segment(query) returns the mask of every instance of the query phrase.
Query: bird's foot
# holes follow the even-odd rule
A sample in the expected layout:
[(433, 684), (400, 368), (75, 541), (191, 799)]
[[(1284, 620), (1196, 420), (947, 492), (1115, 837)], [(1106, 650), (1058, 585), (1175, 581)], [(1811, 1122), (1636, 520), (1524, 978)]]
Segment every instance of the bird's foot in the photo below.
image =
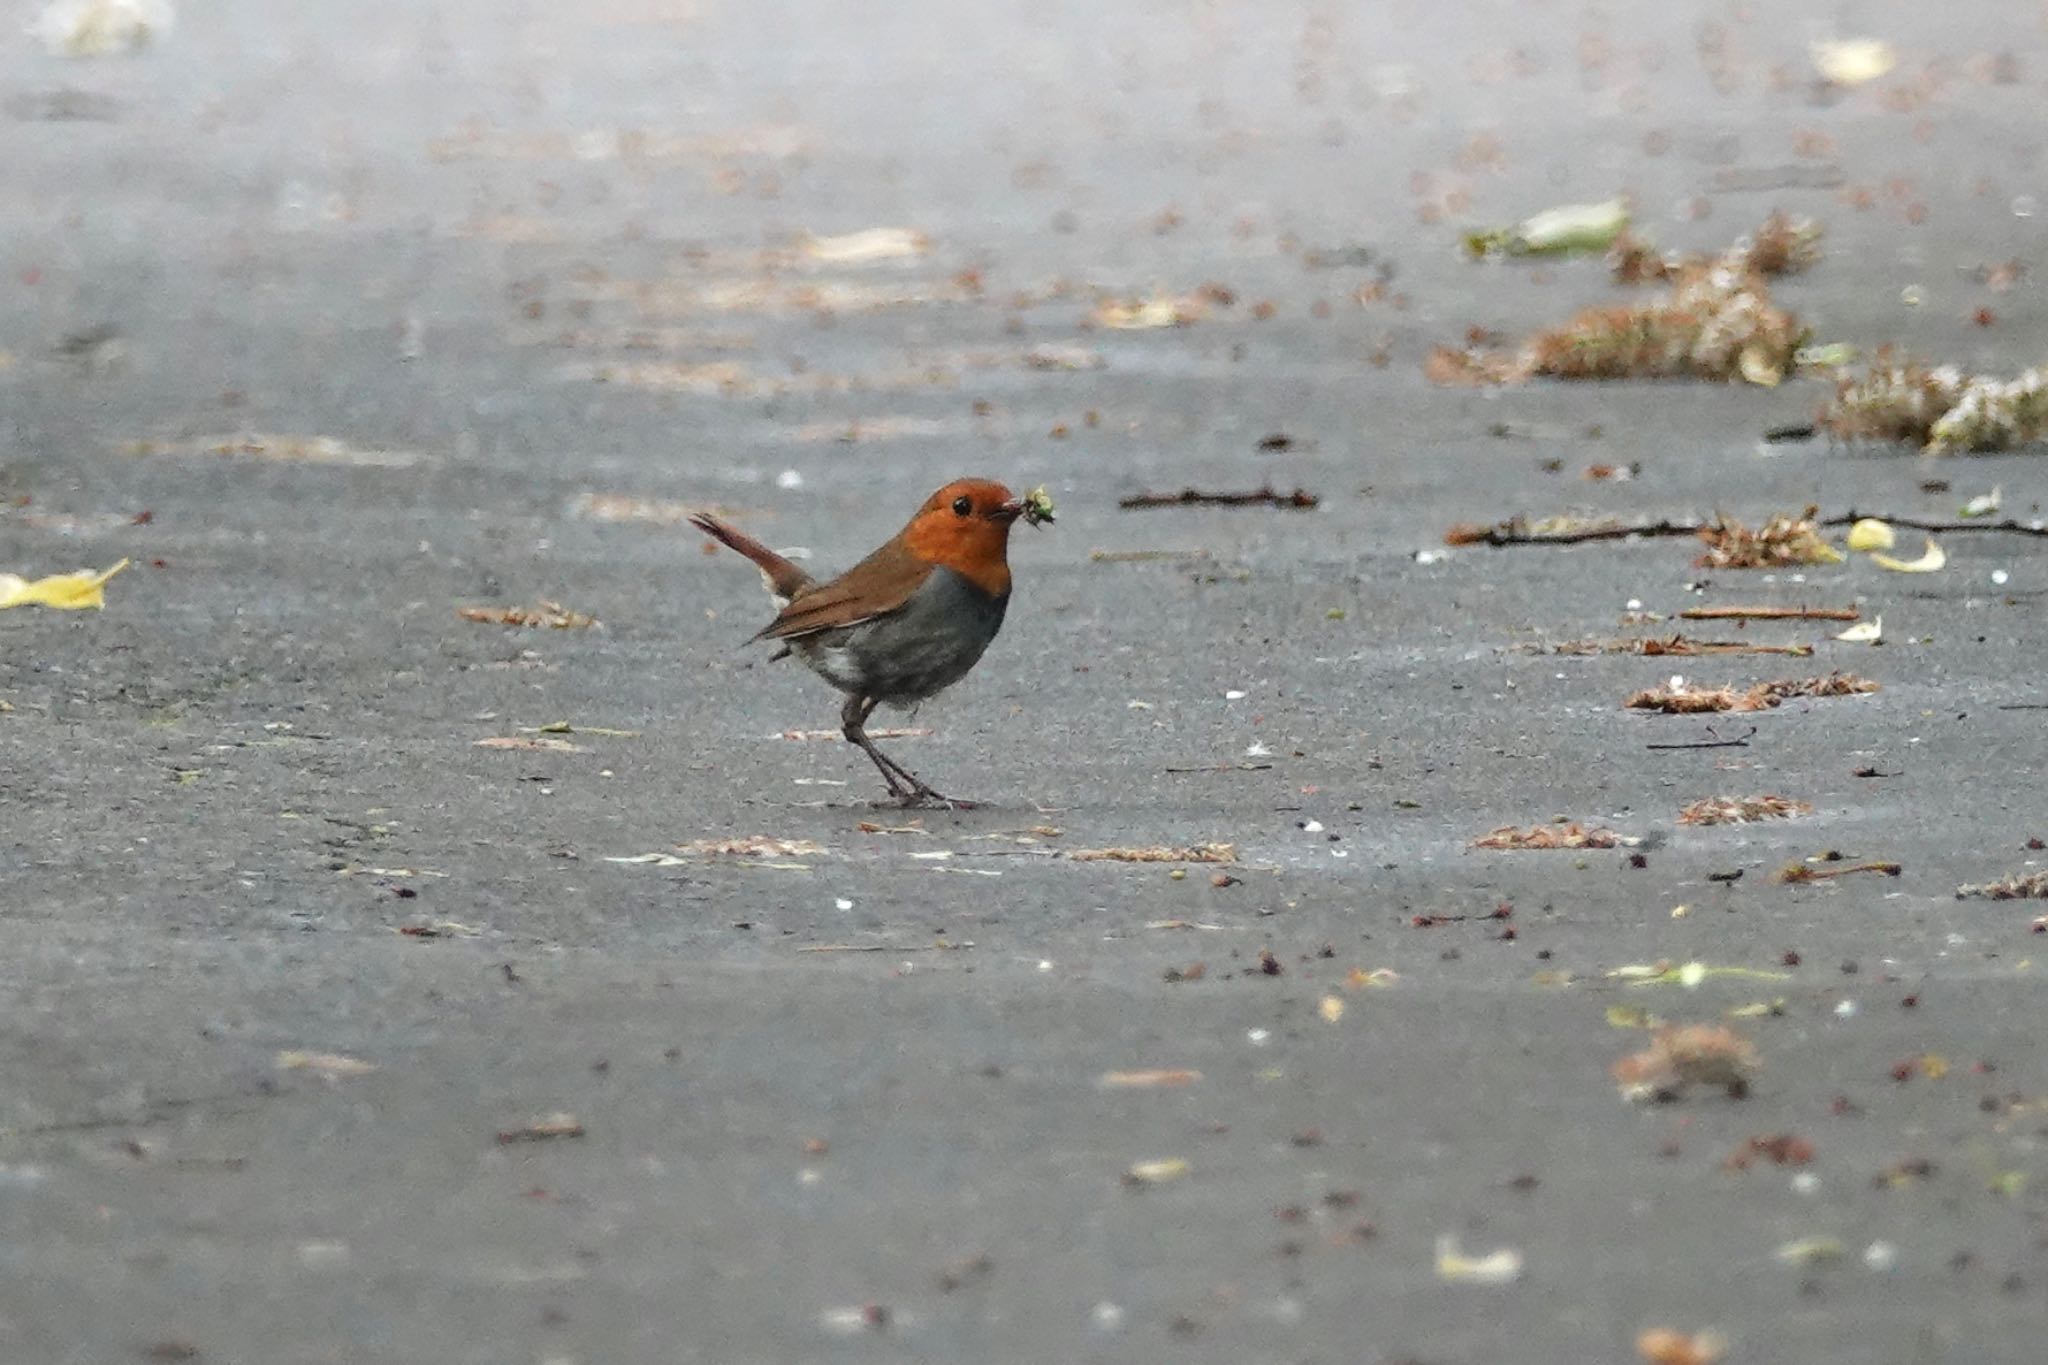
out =
[(980, 808), (981, 803), (971, 800), (948, 797), (913, 778), (913, 785), (908, 789), (894, 794), (895, 803), (903, 809), (945, 809), (965, 811)]

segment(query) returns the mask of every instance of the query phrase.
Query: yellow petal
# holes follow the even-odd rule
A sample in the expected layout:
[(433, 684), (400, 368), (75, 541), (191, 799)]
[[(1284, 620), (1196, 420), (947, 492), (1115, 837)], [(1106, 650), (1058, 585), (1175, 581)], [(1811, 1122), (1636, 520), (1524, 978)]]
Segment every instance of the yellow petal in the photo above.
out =
[(1903, 561), (1884, 554), (1873, 554), (1871, 559), (1881, 567), (1892, 571), (1915, 573), (1929, 573), (1938, 571), (1946, 566), (1946, 554), (1931, 537), (1926, 540), (1926, 547), (1921, 556), (1914, 561)]
[(1320, 1015), (1326, 1022), (1334, 1024), (1341, 1019), (1345, 1011), (1345, 1001), (1334, 995), (1327, 995), (1319, 1002), (1318, 1011)]
[(1738, 356), (1738, 370), (1746, 381), (1762, 387), (1775, 387), (1783, 378), (1782, 366), (1765, 349), (1752, 346), (1744, 349)]
[(1872, 518), (1863, 518), (1854, 523), (1846, 539), (1850, 550), (1865, 552), (1882, 551), (1892, 549), (1897, 539), (1892, 529), (1885, 521)]
[(12, 574), (0, 574), (0, 608), (34, 605), (67, 610), (104, 608), (104, 585), (113, 577), (127, 567), (130, 561), (124, 558), (106, 571), (81, 570), (73, 573), (54, 575), (31, 581)]
[(1870, 621), (1857, 623), (1832, 637), (1841, 642), (1877, 644), (1882, 640), (1882, 616)]

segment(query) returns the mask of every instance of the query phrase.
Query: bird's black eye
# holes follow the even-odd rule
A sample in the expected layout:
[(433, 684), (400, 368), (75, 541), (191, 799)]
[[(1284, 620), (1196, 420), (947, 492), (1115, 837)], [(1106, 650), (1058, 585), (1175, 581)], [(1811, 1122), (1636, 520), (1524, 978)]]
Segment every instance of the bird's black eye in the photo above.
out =
[(963, 495), (956, 498), (952, 504), (952, 509), (956, 515), (963, 517), (970, 515), (972, 508), (972, 502), (970, 497)]

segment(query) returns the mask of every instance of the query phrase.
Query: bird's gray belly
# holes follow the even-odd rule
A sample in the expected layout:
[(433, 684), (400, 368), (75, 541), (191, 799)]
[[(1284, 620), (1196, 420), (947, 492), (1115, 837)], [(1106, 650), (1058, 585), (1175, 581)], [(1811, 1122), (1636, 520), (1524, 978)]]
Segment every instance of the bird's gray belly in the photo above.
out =
[(949, 568), (937, 568), (898, 611), (847, 627), (825, 631), (792, 643), (802, 661), (840, 690), (897, 705), (907, 705), (931, 696), (960, 680), (974, 665), (1001, 628), (1008, 596), (991, 596)]

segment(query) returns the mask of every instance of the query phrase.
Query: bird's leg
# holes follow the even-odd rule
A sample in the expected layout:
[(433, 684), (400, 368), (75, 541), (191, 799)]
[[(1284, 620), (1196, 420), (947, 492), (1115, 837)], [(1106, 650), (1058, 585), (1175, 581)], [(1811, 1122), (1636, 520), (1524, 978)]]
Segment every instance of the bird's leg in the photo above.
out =
[(889, 786), (892, 797), (905, 807), (932, 804), (959, 809), (972, 809), (976, 803), (946, 797), (879, 749), (865, 733), (864, 722), (879, 703), (877, 698), (850, 697), (842, 712), (843, 732), (848, 740), (858, 745), (873, 761)]
[(854, 695), (849, 697), (842, 711), (842, 731), (845, 738), (860, 747), (874, 763), (883, 777), (892, 797), (903, 803), (915, 798), (915, 792), (901, 782), (890, 761), (867, 736), (864, 729), (865, 721), (878, 703), (875, 699)]

